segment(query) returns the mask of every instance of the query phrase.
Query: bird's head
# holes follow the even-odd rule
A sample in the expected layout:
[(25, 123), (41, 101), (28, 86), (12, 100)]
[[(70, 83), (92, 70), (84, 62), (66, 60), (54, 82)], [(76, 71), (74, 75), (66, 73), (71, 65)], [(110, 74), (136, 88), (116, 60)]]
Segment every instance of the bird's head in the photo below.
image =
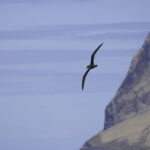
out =
[(95, 67), (99, 66), (97, 65), (93, 66)]
[(85, 68), (88, 69), (90, 67), (88, 66)]

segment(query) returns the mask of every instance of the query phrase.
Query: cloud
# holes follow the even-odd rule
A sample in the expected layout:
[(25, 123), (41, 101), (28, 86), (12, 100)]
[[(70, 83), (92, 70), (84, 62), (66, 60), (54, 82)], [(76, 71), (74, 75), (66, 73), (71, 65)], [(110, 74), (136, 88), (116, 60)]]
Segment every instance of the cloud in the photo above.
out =
[(59, 131), (54, 131), (39, 135), (39, 136), (36, 137), (40, 139), (45, 139), (58, 138), (70, 138), (74, 136), (76, 134), (69, 130), (61, 130)]
[(38, 30), (40, 31), (32, 30), (16, 30), (12, 31), (0, 31), (0, 39), (3, 40), (8, 40), (21, 39), (19, 40), (24, 39), (38, 39), (40, 38), (49, 36), (55, 38), (55, 36), (61, 36), (64, 32), (65, 31), (60, 31), (60, 32), (56, 30), (55, 31), (49, 30), (40, 30), (42, 31)]
[(31, 29), (41, 30), (44, 29), (55, 29), (59, 30), (59, 29), (63, 30), (61, 29), (76, 30), (82, 30), (86, 31), (97, 30), (112, 31), (127, 30), (133, 30), (131, 31), (140, 30), (149, 30), (150, 24), (150, 22), (127, 22), (125, 23), (115, 23), (99, 24), (69, 24), (51, 25), (47, 25), (31, 27)]
[(44, 3), (58, 3), (56, 2), (62, 3), (66, 2), (67, 3), (87, 3), (97, 1), (99, 0), (0, 0), (0, 3), (12, 3), (10, 4), (15, 3), (29, 3), (36, 4), (41, 3), (39, 4)]
[(16, 139), (16, 136), (7, 135), (9, 136), (6, 135), (2, 136), (1, 134), (0, 139), (0, 140), (3, 139), (8, 139), (6, 140), (10, 139), (13, 140), (11, 139)]
[(146, 35), (149, 30), (150, 23), (120, 23), (116, 24), (93, 24), (73, 25), (52, 25), (32, 27), (28, 29), (22, 30), (14, 30), (10, 31), (4, 30), (6, 31), (0, 31), (0, 39), (3, 40), (9, 40), (34, 39), (50, 39), (54, 40), (59, 39), (98, 39), (100, 38), (105, 39), (109, 39), (116, 38), (114, 39), (137, 38), (142, 38)]
[[(79, 0), (0, 0), (0, 3), (11, 3), (9, 4), (18, 3), (26, 3), (37, 4), (41, 3), (39, 4), (44, 3), (57, 3), (57, 2), (61, 3), (62, 1), (62, 3), (67, 2), (77, 2), (75, 1), (79, 2)], [(83, 0), (82, 0), (82, 1), (86, 2)], [(86, 0), (88, 1), (90, 0)]]
[(127, 39), (133, 39), (131, 40), (135, 39), (138, 40), (136, 39), (141, 39), (145, 38), (146, 34), (147, 36), (148, 31), (146, 32), (118, 32), (120, 33), (116, 32), (108, 32), (100, 34), (85, 36), (81, 36), (78, 38), (83, 39), (95, 40), (104, 39), (102, 40), (111, 39), (120, 39), (118, 40)]
[(30, 2), (32, 3), (35, 2), (33, 3), (46, 2), (53, 2), (55, 0), (0, 0), (0, 3), (26, 3)]

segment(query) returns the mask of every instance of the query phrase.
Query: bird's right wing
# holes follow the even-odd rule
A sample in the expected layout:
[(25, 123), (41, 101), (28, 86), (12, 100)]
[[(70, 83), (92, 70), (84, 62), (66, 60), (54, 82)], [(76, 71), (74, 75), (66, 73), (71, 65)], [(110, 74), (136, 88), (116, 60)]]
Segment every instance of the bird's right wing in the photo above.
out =
[(96, 53), (103, 44), (103, 43), (99, 45), (96, 49), (91, 56), (91, 64), (94, 64), (94, 57)]
[(82, 81), (82, 91), (84, 88), (85, 80), (88, 73), (91, 69), (90, 67), (85, 73), (83, 76)]

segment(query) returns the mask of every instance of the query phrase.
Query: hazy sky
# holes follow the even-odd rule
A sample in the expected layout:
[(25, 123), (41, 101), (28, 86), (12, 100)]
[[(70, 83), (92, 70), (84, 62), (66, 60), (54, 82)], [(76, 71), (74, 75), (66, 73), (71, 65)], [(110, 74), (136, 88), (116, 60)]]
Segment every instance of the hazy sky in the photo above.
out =
[[(123, 80), (127, 72), (132, 57), (142, 45), (146, 36), (150, 30), (150, 8), (150, 0), (128, 0), (124, 1), (116, 0), (38, 0), (0, 0), (0, 149), (3, 150), (63, 150), (78, 150), (86, 140), (103, 129), (104, 119), (104, 110), (106, 106), (113, 97)], [(86, 71), (86, 67), (90, 61), (90, 56), (93, 50), (103, 41), (104, 44), (96, 56), (95, 62), (99, 66), (90, 72), (86, 80), (84, 92), (81, 89), (82, 74)]]
[(117, 0), (80, 0), (27, 0), (0, 0), (0, 14), (1, 22), (0, 27), (3, 29), (10, 29), (15, 28), (19, 29), (20, 28), (34, 26), (52, 24), (93, 24), (98, 23), (98, 24), (102, 23), (135, 22), (150, 22), (149, 11), (149, 0), (127, 0), (123, 1)]

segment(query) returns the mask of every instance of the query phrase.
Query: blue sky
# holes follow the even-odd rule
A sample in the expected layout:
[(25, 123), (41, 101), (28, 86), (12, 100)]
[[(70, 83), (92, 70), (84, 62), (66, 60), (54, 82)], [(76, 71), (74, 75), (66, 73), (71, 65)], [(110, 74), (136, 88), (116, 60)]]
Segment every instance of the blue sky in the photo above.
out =
[[(150, 19), (149, 0), (134, 0), (130, 1), (110, 0), (52, 0), (0, 0), (0, 16), (1, 20), (0, 27), (0, 122), (0, 149), (3, 150), (50, 150), (75, 150), (79, 149), (86, 140), (103, 129), (104, 119), (104, 110), (106, 106), (113, 97), (123, 80), (127, 72), (132, 57), (142, 45), (146, 36), (150, 30)], [(89, 64), (92, 51), (103, 41), (104, 44), (96, 56), (95, 62), (99, 66), (90, 72), (86, 80), (84, 92), (81, 89), (81, 84), (82, 76), (86, 70), (86, 66)]]

